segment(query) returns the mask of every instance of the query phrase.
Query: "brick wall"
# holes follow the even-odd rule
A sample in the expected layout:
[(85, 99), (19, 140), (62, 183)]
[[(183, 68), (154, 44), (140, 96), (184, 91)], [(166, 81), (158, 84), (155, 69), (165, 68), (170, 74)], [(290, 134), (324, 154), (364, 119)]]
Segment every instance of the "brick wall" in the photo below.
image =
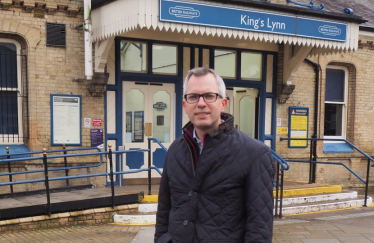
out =
[(110, 207), (85, 210), (81, 211), (53, 214), (50, 216), (45, 215), (32, 217), (14, 219), (8, 220), (4, 220), (0, 221), (0, 234), (3, 233), (18, 232), (21, 230), (33, 230), (43, 228), (48, 228), (69, 226), (86, 225), (97, 225), (104, 224), (113, 223), (113, 216), (116, 214), (127, 214), (136, 212), (139, 204), (130, 204), (128, 205), (123, 205), (112, 208)]
[[(324, 114), (324, 106), (326, 69), (327, 65), (345, 66), (349, 71), (348, 85), (347, 124), (347, 140), (356, 146), (361, 150), (370, 156), (374, 156), (374, 148), (372, 145), (372, 134), (374, 134), (374, 128), (372, 121), (374, 117), (374, 106), (371, 97), (374, 92), (373, 81), (374, 73), (373, 69), (374, 61), (374, 48), (371, 44), (374, 39), (374, 37), (359, 35), (360, 44), (359, 49), (354, 52), (337, 52), (329, 54), (310, 55), (308, 58), (321, 66), (320, 75), (320, 85), (318, 111), (317, 134), (317, 138), (323, 138)], [(313, 67), (304, 61), (300, 66), (293, 76), (292, 83), (296, 85), (295, 90), (285, 104), (277, 104), (277, 117), (282, 118), (282, 124), (288, 124), (288, 107), (293, 106), (309, 107), (309, 137), (312, 137), (314, 122), (314, 101), (315, 75)], [(363, 186), (365, 185), (341, 165), (325, 165), (319, 164), (317, 167), (316, 179), (318, 183), (339, 184), (353, 186)], [(317, 151), (318, 161), (333, 162), (341, 162), (353, 170), (361, 177), (366, 180), (367, 159), (363, 158), (358, 152), (337, 154), (338, 153), (328, 154), (323, 153), (323, 143), (319, 140)], [(286, 137), (286, 134), (277, 134), (276, 144), (277, 152), (286, 159), (298, 159), (309, 160), (309, 148), (288, 148), (287, 141), (279, 141), (279, 137)], [(294, 163), (290, 163), (291, 169), (285, 173), (285, 179), (304, 181), (308, 181), (309, 164)], [(282, 83), (282, 75), (283, 52), (281, 46), (278, 56), (278, 89)], [(374, 171), (371, 169), (370, 176), (374, 177)]]
[[(27, 74), (23, 80), (25, 88), (24, 97), (24, 133), (26, 137), (24, 141), (30, 151), (41, 151), (44, 147), (48, 150), (62, 149), (62, 146), (51, 146), (51, 119), (50, 94), (70, 94), (82, 96), (82, 147), (91, 147), (90, 128), (83, 127), (83, 118), (87, 117), (93, 119), (97, 118), (102, 120), (102, 126), (93, 128), (105, 128), (103, 91), (98, 95), (92, 96), (88, 89), (88, 82), (73, 82), (73, 78), (84, 76), (84, 28), (74, 28), (70, 26), (77, 26), (83, 23), (83, 2), (79, 1), (60, 0), (52, 1), (13, 1), (1, 0), (0, 5), (0, 38), (16, 40), (22, 47), (21, 53), (27, 56)], [(52, 47), (46, 45), (46, 23), (65, 24), (66, 32), (66, 47)], [(71, 158), (69, 162), (77, 165), (94, 164), (98, 162), (98, 158), (86, 157)], [(15, 166), (17, 170), (33, 170), (42, 166), (42, 161), (29, 162)], [(102, 187), (105, 183), (105, 177), (91, 179), (85, 179), (76, 184), (86, 184), (86, 181), (93, 181)], [(105, 158), (102, 167), (91, 169), (91, 173), (99, 173), (106, 170), (106, 163)], [(30, 174), (26, 176), (19, 176), (20, 179), (24, 178), (31, 179), (41, 176), (34, 174)], [(53, 166), (57, 166), (62, 159), (48, 160)], [(72, 170), (70, 174), (76, 174), (80, 171)], [(7, 168), (2, 167), (0, 172), (6, 172)], [(18, 186), (28, 189), (23, 184)], [(74, 148), (73, 145), (66, 148)], [(87, 170), (82, 172), (86, 174)]]

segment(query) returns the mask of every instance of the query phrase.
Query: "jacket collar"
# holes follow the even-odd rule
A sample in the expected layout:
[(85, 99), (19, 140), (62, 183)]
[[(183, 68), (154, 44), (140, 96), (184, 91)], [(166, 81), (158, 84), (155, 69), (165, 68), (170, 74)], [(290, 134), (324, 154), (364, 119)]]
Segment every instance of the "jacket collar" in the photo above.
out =
[[(226, 113), (222, 113), (221, 115), (221, 119), (225, 121), (220, 124), (219, 123), (219, 127), (215, 129), (210, 132), (209, 133), (210, 136), (213, 137), (231, 130), (233, 129), (233, 122), (234, 118), (233, 115)], [(192, 139), (193, 136), (193, 131), (194, 127), (192, 123), (189, 121), (183, 128), (183, 132), (184, 134), (188, 134)]]

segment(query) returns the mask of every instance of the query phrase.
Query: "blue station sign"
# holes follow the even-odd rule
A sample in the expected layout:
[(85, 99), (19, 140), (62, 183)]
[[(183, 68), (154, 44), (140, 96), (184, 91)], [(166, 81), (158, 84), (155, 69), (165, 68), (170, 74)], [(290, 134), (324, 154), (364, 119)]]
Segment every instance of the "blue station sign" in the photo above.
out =
[(160, 9), (159, 20), (166, 22), (181, 23), (214, 27), (261, 32), (267, 33), (289, 35), (345, 42), (347, 33), (347, 25), (343, 23), (331, 22), (308, 18), (276, 14), (272, 13), (233, 8), (188, 2), (184, 2), (171, 0), (160, 0)]

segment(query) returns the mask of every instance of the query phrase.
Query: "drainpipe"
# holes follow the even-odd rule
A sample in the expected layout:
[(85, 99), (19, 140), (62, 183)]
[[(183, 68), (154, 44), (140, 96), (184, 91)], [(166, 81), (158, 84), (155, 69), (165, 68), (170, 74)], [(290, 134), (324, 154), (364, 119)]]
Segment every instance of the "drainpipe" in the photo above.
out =
[(91, 9), (91, 0), (84, 0), (84, 31), (85, 51), (85, 75), (87, 80), (92, 80), (93, 73), (92, 60), (92, 43), (91, 36), (92, 30)]
[[(318, 107), (319, 81), (319, 75), (320, 67), (317, 63), (312, 61), (307, 58), (304, 60), (306, 61), (314, 67), (315, 75), (315, 99), (314, 118), (314, 129), (313, 133), (312, 138), (317, 138), (317, 134), (318, 130), (317, 127), (318, 123), (317, 118), (318, 120)], [(316, 175), (316, 163), (313, 163), (313, 168), (311, 168), (311, 175), (309, 179), (309, 183), (315, 183)], [(312, 157), (313, 155), (312, 161), (317, 161), (317, 154), (316, 150), (317, 146), (317, 141), (313, 139), (312, 144), (312, 152), (313, 150)]]

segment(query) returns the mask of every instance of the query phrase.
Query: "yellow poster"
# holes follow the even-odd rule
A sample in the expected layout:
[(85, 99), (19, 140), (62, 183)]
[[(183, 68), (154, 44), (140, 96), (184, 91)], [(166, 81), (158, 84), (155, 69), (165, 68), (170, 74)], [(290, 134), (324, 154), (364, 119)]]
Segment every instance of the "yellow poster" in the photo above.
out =
[[(290, 107), (290, 139), (295, 138), (307, 138), (308, 134), (308, 108), (294, 107)], [(308, 141), (306, 140), (290, 140), (289, 146), (292, 147), (307, 147)]]

